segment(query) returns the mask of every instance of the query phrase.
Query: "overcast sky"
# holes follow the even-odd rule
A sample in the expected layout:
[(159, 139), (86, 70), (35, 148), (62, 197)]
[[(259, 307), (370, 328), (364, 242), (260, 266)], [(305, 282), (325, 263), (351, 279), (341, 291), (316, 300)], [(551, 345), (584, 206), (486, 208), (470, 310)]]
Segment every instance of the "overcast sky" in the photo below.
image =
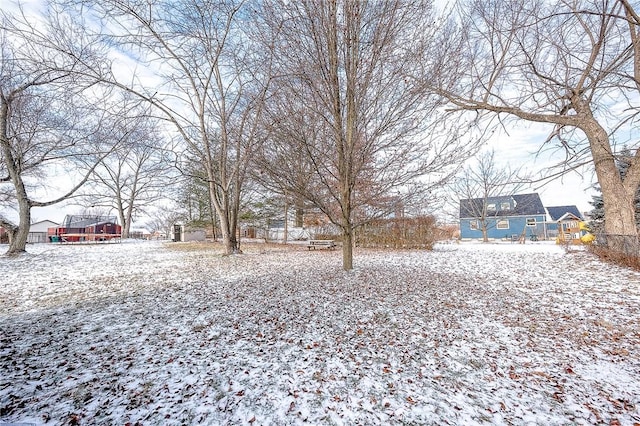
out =
[[(540, 148), (553, 129), (551, 125), (532, 123), (521, 120), (507, 122), (504, 130), (495, 135), (489, 142), (489, 147), (495, 148), (495, 159), (510, 165), (512, 169), (523, 167), (529, 172), (539, 177), (541, 175), (548, 176), (547, 169), (562, 162), (564, 158), (564, 151), (558, 148), (560, 143), (554, 141), (550, 142), (543, 151), (539, 152)], [(581, 212), (589, 211), (592, 207), (589, 203), (592, 199), (592, 195), (597, 194), (592, 188), (596, 180), (591, 167), (588, 167), (569, 172), (565, 175), (545, 182), (535, 183), (531, 188), (531, 192), (539, 192), (544, 206), (576, 205)]]

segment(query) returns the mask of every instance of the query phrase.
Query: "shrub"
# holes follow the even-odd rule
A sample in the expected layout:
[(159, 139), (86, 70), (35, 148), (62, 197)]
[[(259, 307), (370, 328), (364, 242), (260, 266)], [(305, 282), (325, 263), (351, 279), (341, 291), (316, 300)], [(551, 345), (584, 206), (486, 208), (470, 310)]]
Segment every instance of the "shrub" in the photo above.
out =
[(640, 258), (637, 254), (613, 250), (604, 245), (595, 244), (588, 246), (588, 251), (594, 254), (601, 259), (606, 262), (631, 268), (640, 271)]
[(393, 248), (398, 249), (403, 248), (410, 249), (421, 248), (431, 250), (437, 238), (438, 230), (436, 227), (435, 220), (432, 216), (423, 216), (425, 217), (405, 218), (379, 219), (368, 223), (360, 228), (356, 233), (356, 243), (358, 247), (379, 248)]

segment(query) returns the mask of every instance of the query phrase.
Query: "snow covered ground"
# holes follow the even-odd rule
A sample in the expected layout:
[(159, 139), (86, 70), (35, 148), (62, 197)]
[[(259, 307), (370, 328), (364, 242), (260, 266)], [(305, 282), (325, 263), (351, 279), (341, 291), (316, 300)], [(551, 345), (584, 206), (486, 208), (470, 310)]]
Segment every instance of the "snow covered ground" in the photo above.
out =
[(19, 259), (0, 257), (0, 423), (133, 425), (232, 424), (455, 424), (640, 425), (640, 274), (602, 263), (583, 251), (568, 252), (546, 243), (439, 245), (433, 252), (357, 250), (354, 271), (342, 272), (340, 251), (308, 251), (303, 247), (245, 246), (245, 255), (222, 257), (216, 244), (128, 242), (102, 245), (34, 245)]

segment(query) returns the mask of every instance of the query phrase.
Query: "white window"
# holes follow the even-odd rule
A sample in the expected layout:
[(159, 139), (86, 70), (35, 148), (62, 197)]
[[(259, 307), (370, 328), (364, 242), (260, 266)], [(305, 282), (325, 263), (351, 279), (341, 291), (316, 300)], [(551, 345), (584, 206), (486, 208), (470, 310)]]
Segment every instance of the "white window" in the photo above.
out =
[(497, 226), (496, 224), (497, 229), (509, 229), (509, 220), (505, 219), (502, 219), (497, 221)]
[(531, 227), (535, 227), (537, 223), (536, 222), (536, 218), (527, 218), (526, 221), (526, 226)]
[(511, 206), (509, 202), (502, 202), (500, 206), (501, 210), (510, 210), (511, 208)]
[(487, 206), (487, 211), (496, 211), (496, 204), (494, 203), (488, 203)]
[(479, 229), (478, 222), (477, 220), (471, 220), (469, 223), (470, 230), (477, 230)]

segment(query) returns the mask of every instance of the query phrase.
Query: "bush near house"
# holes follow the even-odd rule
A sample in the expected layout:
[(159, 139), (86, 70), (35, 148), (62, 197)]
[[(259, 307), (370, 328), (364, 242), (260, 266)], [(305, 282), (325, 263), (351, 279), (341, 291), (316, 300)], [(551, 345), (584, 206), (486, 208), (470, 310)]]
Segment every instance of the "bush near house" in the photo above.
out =
[(359, 228), (356, 234), (356, 244), (359, 247), (376, 248), (419, 248), (431, 250), (436, 241), (439, 234), (439, 230), (436, 226), (435, 218), (431, 216), (423, 216), (425, 217), (379, 219), (371, 222)]
[[(588, 250), (604, 261), (615, 264), (631, 268), (640, 271), (640, 243), (637, 238), (620, 235), (610, 235), (599, 233), (596, 237), (596, 243), (588, 246)], [(616, 240), (615, 246), (620, 247), (622, 250), (615, 250), (611, 249), (607, 242), (612, 240)]]

